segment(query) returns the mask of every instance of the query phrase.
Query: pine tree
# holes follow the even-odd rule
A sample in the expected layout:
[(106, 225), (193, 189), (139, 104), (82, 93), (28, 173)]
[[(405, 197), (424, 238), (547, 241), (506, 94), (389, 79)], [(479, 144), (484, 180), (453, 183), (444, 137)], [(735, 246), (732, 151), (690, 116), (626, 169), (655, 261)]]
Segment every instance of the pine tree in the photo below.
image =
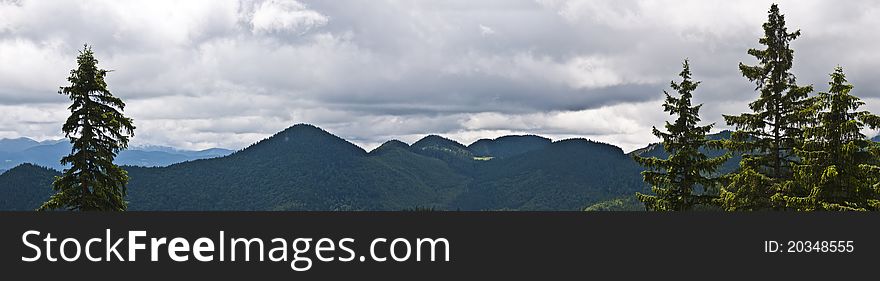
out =
[(787, 184), (783, 192), (776, 194), (772, 199), (789, 208), (806, 211), (821, 210), (880, 210), (880, 188), (877, 183), (880, 178), (880, 167), (872, 152), (877, 152), (877, 145), (860, 132), (865, 126), (875, 129), (880, 127), (880, 117), (869, 112), (857, 110), (864, 103), (857, 97), (850, 94), (853, 86), (847, 83), (843, 69), (839, 67), (831, 75), (830, 90), (819, 94), (815, 100), (815, 126), (805, 129), (804, 134), (806, 139), (803, 149), (796, 149), (797, 154), (802, 160), (802, 164), (795, 165), (795, 180)]
[(741, 171), (729, 176), (730, 184), (721, 191), (720, 203), (726, 210), (751, 210), (764, 209), (773, 207), (770, 197), (777, 192), (779, 185), (792, 177), (792, 167), (796, 162), (794, 151), (802, 142), (803, 127), (809, 118), (808, 106), (810, 102), (807, 94), (813, 91), (812, 86), (797, 86), (795, 76), (789, 71), (792, 67), (794, 51), (790, 47), (790, 42), (800, 36), (800, 30), (790, 33), (786, 28), (784, 15), (781, 15), (777, 5), (773, 4), (769, 12), (768, 21), (763, 24), (764, 36), (758, 41), (766, 48), (748, 50), (748, 54), (754, 56), (759, 63), (753, 67), (740, 63), (739, 67), (743, 76), (756, 84), (755, 90), (760, 93), (758, 99), (748, 104), (753, 113), (746, 113), (736, 116), (724, 115), (725, 121), (737, 129), (725, 144), (729, 150), (742, 152)]
[(124, 211), (128, 205), (124, 200), (128, 178), (126, 171), (115, 165), (113, 161), (118, 152), (126, 148), (135, 128), (131, 119), (124, 116), (121, 112), (125, 105), (122, 100), (112, 95), (107, 88), (105, 77), (108, 71), (97, 67), (97, 61), (90, 47), (86, 45), (77, 58), (78, 68), (71, 70), (69, 79), (70, 85), (60, 88), (59, 94), (67, 95), (72, 102), (69, 109), (72, 113), (61, 128), (72, 144), (72, 152), (60, 160), (63, 165), (71, 165), (53, 183), (54, 195), (39, 208), (42, 210), (63, 209), (72, 210)]
[[(648, 158), (636, 156), (634, 160), (649, 169), (642, 173), (646, 182), (652, 185), (652, 190), (655, 195), (649, 195), (637, 193), (637, 199), (644, 203), (647, 209), (658, 211), (682, 211), (689, 210), (697, 205), (710, 203), (715, 197), (707, 194), (708, 189), (714, 187), (717, 183), (717, 179), (709, 177), (731, 156), (729, 154), (721, 157), (709, 158), (699, 150), (710, 142), (705, 135), (710, 131), (714, 124), (702, 126), (696, 125), (700, 122), (699, 111), (702, 105), (692, 105), (691, 101), (693, 92), (698, 86), (700, 82), (691, 80), (689, 62), (685, 60), (682, 71), (679, 75), (682, 79), (681, 83), (670, 82), (672, 88), (678, 92), (678, 97), (671, 96), (668, 92), (664, 91), (666, 98), (663, 107), (665, 111), (674, 116), (678, 116), (674, 123), (666, 122), (665, 127), (668, 132), (663, 132), (654, 127), (653, 134), (662, 139), (663, 148), (669, 153), (668, 159)], [(694, 190), (698, 187), (703, 187), (702, 194)]]

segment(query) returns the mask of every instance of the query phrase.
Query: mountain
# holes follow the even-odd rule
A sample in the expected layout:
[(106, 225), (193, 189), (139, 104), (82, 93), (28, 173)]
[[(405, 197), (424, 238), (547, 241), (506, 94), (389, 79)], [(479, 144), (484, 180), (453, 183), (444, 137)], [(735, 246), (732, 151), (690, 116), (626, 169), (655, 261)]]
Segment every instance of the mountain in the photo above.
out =
[(414, 153), (425, 156), (440, 159), (457, 172), (473, 176), (475, 169), (475, 155), (465, 146), (455, 141), (436, 135), (429, 135), (412, 144), (411, 148)]
[(11, 152), (24, 150), (28, 148), (40, 145), (40, 143), (34, 140), (27, 138), (17, 138), (13, 139), (0, 139), (0, 152)]
[(213, 148), (202, 150), (193, 151), (187, 150), (183, 150), (171, 147), (163, 146), (158, 146), (150, 145), (148, 146), (139, 146), (130, 148), (129, 151), (154, 152), (163, 152), (168, 154), (184, 156), (188, 158), (198, 159), (207, 158), (212, 158), (224, 156), (232, 153), (234, 151), (220, 148)]
[[(411, 145), (398, 141), (390, 141), (368, 153), (355, 145), (314, 126), (298, 124), (237, 152), (222, 157), (189, 161), (162, 167), (143, 167), (125, 166), (131, 179), (128, 186), (130, 210), (394, 210), (417, 209), (458, 210), (580, 210), (589, 205), (626, 196), (645, 189), (639, 173), (642, 169), (616, 146), (580, 139), (564, 140), (547, 144), (542, 148), (505, 141), (499, 146), (501, 153), (490, 160), (483, 159), (466, 146), (439, 136), (428, 136)], [(0, 198), (6, 198), (0, 209), (34, 209), (48, 196), (52, 177), (58, 172), (26, 164), (11, 169), (0, 180)]]
[(425, 155), (431, 155), (443, 157), (449, 156), (451, 157), (467, 159), (468, 158), (473, 158), (473, 153), (465, 146), (455, 141), (436, 135), (429, 135), (414, 143), (411, 147), (417, 153)]
[[(0, 170), (7, 170), (23, 163), (31, 163), (59, 170), (64, 168), (59, 162), (62, 157), (70, 152), (71, 144), (65, 140), (51, 140), (40, 142), (26, 138), (0, 139)], [(115, 162), (121, 165), (144, 166), (148, 167), (165, 166), (186, 161), (224, 156), (230, 154), (231, 150), (215, 148), (198, 151), (188, 151), (165, 147), (153, 147), (133, 148), (120, 152)]]
[(645, 190), (640, 174), (642, 168), (618, 147), (582, 139), (570, 139), (551, 143), (543, 149), (526, 152), (517, 156), (484, 162), (478, 169), (480, 174), (469, 187), (468, 192), (453, 205), (467, 206), (473, 209), (547, 210), (579, 210), (589, 204)]
[(17, 211), (34, 210), (47, 200), (52, 193), (51, 185), (55, 176), (61, 175), (57, 171), (31, 164), (22, 164), (4, 173), (0, 174), (0, 210), (11, 211)]
[(476, 155), (480, 156), (496, 158), (507, 158), (531, 151), (543, 149), (552, 143), (551, 139), (533, 135), (523, 135), (521, 136), (505, 136), (494, 139), (481, 139), (468, 146), (469, 150)]
[(129, 167), (132, 209), (161, 210), (399, 210), (413, 206), (439, 206), (451, 196), (460, 192), (465, 178), (457, 175), (440, 160), (422, 156), (404, 149), (371, 155), (355, 145), (314, 126), (301, 124), (294, 126), (238, 152), (225, 157), (181, 163), (162, 168), (141, 168)]
[(378, 147), (370, 151), (370, 155), (379, 155), (395, 151), (399, 149), (412, 152), (412, 151), (409, 145), (401, 141), (397, 140), (391, 140), (384, 143)]

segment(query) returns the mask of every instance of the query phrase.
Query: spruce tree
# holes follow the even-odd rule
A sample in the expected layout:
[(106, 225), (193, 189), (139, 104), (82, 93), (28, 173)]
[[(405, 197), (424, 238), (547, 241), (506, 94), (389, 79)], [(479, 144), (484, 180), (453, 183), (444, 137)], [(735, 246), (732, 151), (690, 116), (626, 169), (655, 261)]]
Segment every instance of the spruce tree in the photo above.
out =
[(880, 168), (872, 152), (877, 152), (877, 145), (860, 132), (866, 126), (873, 129), (880, 127), (880, 117), (869, 112), (858, 110), (864, 103), (857, 97), (850, 94), (853, 86), (847, 82), (842, 68), (838, 67), (831, 75), (830, 88), (828, 92), (819, 93), (815, 100), (815, 126), (804, 130), (805, 142), (802, 149), (796, 149), (797, 154), (802, 160), (802, 164), (795, 165), (795, 180), (787, 184), (783, 192), (776, 194), (772, 199), (792, 209), (808, 211), (821, 210), (855, 210), (859, 211), (880, 210), (880, 188), (877, 183), (880, 178)]
[(128, 177), (125, 171), (112, 162), (118, 152), (126, 148), (135, 128), (130, 118), (125, 117), (122, 113), (125, 105), (122, 100), (112, 95), (107, 88), (105, 77), (108, 71), (97, 67), (98, 63), (91, 48), (86, 45), (77, 58), (78, 68), (71, 70), (68, 80), (71, 85), (60, 88), (59, 94), (67, 95), (72, 102), (69, 109), (72, 113), (61, 128), (72, 144), (71, 153), (60, 160), (63, 165), (71, 165), (53, 183), (53, 189), (57, 192), (39, 208), (43, 210), (65, 209), (85, 211), (91, 210), (110, 211), (124, 211), (128, 205), (124, 199)]
[[(729, 158), (729, 154), (720, 157), (710, 158), (699, 150), (710, 142), (705, 136), (715, 124), (700, 126), (696, 125), (700, 122), (699, 111), (702, 105), (692, 105), (691, 99), (694, 91), (698, 86), (700, 82), (692, 81), (689, 63), (686, 59), (679, 77), (683, 78), (680, 83), (670, 82), (671, 88), (677, 91), (677, 97), (671, 96), (668, 92), (664, 91), (666, 98), (663, 107), (665, 112), (677, 117), (673, 124), (667, 121), (665, 125), (667, 132), (663, 132), (654, 127), (653, 134), (662, 139), (662, 145), (669, 154), (668, 159), (648, 158), (636, 156), (635, 160), (648, 169), (642, 173), (646, 182), (652, 185), (652, 190), (655, 195), (649, 195), (637, 193), (637, 199), (644, 203), (648, 210), (663, 211), (683, 211), (690, 210), (697, 205), (710, 203), (715, 197), (707, 194), (708, 189), (714, 187), (717, 183), (717, 179), (710, 176)], [(702, 192), (694, 191), (698, 187), (702, 187)]]
[(757, 59), (757, 65), (751, 66), (740, 63), (739, 67), (743, 76), (756, 84), (755, 90), (759, 92), (759, 98), (748, 105), (752, 112), (734, 116), (724, 115), (725, 121), (736, 129), (724, 146), (730, 150), (742, 152), (741, 171), (729, 176), (730, 184), (721, 191), (720, 203), (726, 210), (751, 210), (764, 209), (773, 207), (770, 197), (778, 191), (779, 185), (792, 177), (792, 167), (797, 161), (794, 151), (802, 142), (803, 128), (809, 117), (809, 102), (808, 95), (812, 90), (812, 86), (797, 86), (795, 77), (790, 71), (792, 67), (794, 51), (790, 47), (790, 43), (801, 35), (799, 30), (791, 33), (787, 30), (784, 16), (780, 12), (777, 5), (773, 4), (769, 12), (768, 21), (763, 24), (764, 35), (758, 42), (766, 48), (747, 50), (749, 54)]

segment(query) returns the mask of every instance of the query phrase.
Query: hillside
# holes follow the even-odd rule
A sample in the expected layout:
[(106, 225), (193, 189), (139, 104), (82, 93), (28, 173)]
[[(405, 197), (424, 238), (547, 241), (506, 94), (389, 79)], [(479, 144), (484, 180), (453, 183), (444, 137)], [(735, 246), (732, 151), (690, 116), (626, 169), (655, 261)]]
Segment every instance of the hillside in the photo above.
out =
[(618, 147), (581, 139), (570, 139), (552, 143), (543, 149), (530, 151), (514, 157), (484, 162), (479, 168), (480, 175), (469, 188), (468, 192), (459, 198), (454, 205), (475, 209), (551, 210), (579, 210), (587, 204), (625, 195), (630, 195), (645, 188), (640, 176), (641, 168)]
[(57, 171), (31, 164), (22, 164), (4, 173), (0, 174), (0, 210), (13, 211), (23, 211), (34, 210), (49, 198), (53, 192), (51, 186), (55, 176), (61, 175)]
[(439, 159), (446, 163), (450, 167), (459, 173), (474, 176), (475, 168), (478, 163), (474, 161), (475, 157), (474, 153), (470, 151), (467, 147), (455, 141), (436, 135), (429, 135), (412, 144), (411, 149), (414, 153), (428, 157)]
[(520, 136), (504, 136), (494, 139), (481, 139), (468, 146), (468, 149), (474, 154), (478, 156), (484, 156), (496, 158), (508, 158), (528, 152), (542, 149), (551, 144), (552, 142), (550, 139), (538, 136), (530, 135), (524, 135)]
[[(124, 167), (130, 174), (128, 202), (131, 210), (400, 210), (416, 208), (429, 208), (441, 210), (578, 210), (589, 204), (631, 194), (644, 188), (639, 175), (640, 168), (618, 147), (579, 139), (549, 143), (542, 149), (526, 146), (520, 151), (510, 147), (500, 150), (502, 154), (491, 160), (475, 160), (475, 153), (463, 145), (439, 136), (429, 136), (411, 145), (397, 141), (390, 141), (368, 153), (357, 146), (314, 126), (301, 124), (296, 125), (240, 151), (218, 158), (189, 161), (164, 167)], [(48, 197), (50, 180), (56, 172), (29, 165), (20, 165), (8, 173), (12, 175), (0, 179), (0, 198), (6, 198), (0, 209), (32, 209), (39, 205), (39, 197)], [(31, 200), (19, 200), (23, 195)]]

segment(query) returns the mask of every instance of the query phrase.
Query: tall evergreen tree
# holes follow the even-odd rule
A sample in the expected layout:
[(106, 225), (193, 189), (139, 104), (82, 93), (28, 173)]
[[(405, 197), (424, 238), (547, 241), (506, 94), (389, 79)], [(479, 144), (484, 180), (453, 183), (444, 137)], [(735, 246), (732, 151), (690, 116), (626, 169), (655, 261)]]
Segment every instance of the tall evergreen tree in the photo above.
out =
[(59, 94), (67, 95), (72, 102), (69, 109), (72, 113), (61, 128), (72, 144), (72, 152), (60, 160), (63, 165), (71, 165), (53, 183), (53, 189), (57, 192), (39, 208), (43, 210), (62, 209), (88, 211), (86, 210), (123, 211), (128, 206), (124, 199), (128, 177), (125, 171), (112, 162), (118, 152), (126, 148), (135, 128), (130, 118), (125, 117), (122, 113), (125, 105), (122, 100), (112, 95), (107, 88), (105, 77), (108, 71), (97, 67), (98, 62), (90, 47), (86, 45), (77, 58), (78, 68), (71, 70), (68, 80), (71, 85), (60, 88)]
[(796, 149), (797, 154), (802, 160), (802, 164), (795, 165), (795, 180), (790, 182), (782, 192), (776, 194), (772, 199), (789, 208), (808, 211), (819, 210), (880, 210), (880, 167), (873, 152), (877, 153), (877, 145), (860, 132), (865, 126), (875, 129), (880, 127), (880, 117), (869, 112), (858, 110), (864, 103), (857, 97), (850, 94), (853, 86), (847, 82), (842, 68), (838, 67), (831, 75), (830, 88), (828, 92), (819, 93), (815, 101), (815, 126), (804, 129), (805, 141), (803, 149)]
[[(666, 122), (665, 127), (668, 132), (663, 132), (654, 127), (653, 134), (662, 139), (663, 148), (669, 153), (668, 159), (634, 157), (637, 162), (649, 169), (642, 173), (646, 182), (652, 185), (652, 190), (655, 195), (649, 195), (637, 193), (637, 199), (644, 203), (647, 209), (658, 211), (683, 211), (692, 209), (695, 205), (710, 203), (715, 197), (707, 194), (708, 189), (714, 187), (717, 183), (717, 179), (710, 176), (731, 156), (729, 154), (720, 157), (710, 158), (699, 150), (710, 142), (705, 136), (715, 124), (700, 126), (696, 125), (700, 122), (699, 111), (702, 105), (692, 105), (691, 101), (693, 92), (698, 86), (700, 82), (692, 81), (689, 63), (686, 59), (679, 77), (683, 78), (680, 83), (670, 82), (671, 88), (677, 91), (678, 96), (674, 97), (664, 90), (666, 98), (663, 107), (665, 112), (677, 117), (674, 123)], [(698, 187), (703, 187), (702, 193), (694, 190)]]
[(790, 47), (790, 43), (800, 35), (800, 30), (790, 33), (786, 28), (784, 15), (780, 14), (778, 6), (773, 4), (769, 12), (768, 21), (763, 24), (764, 35), (758, 42), (766, 47), (762, 49), (751, 49), (747, 52), (758, 60), (758, 65), (751, 66), (740, 63), (739, 67), (743, 76), (757, 84), (755, 89), (760, 94), (758, 99), (748, 104), (753, 113), (746, 113), (736, 116), (724, 115), (725, 121), (737, 129), (725, 145), (730, 150), (744, 152), (740, 171), (730, 176), (730, 184), (722, 190), (720, 203), (727, 210), (753, 210), (774, 207), (771, 203), (770, 197), (777, 192), (780, 184), (792, 177), (792, 166), (797, 160), (793, 150), (802, 144), (803, 128), (809, 117), (809, 103), (808, 94), (813, 91), (812, 86), (797, 86), (795, 77), (790, 71), (792, 67), (794, 51)]

